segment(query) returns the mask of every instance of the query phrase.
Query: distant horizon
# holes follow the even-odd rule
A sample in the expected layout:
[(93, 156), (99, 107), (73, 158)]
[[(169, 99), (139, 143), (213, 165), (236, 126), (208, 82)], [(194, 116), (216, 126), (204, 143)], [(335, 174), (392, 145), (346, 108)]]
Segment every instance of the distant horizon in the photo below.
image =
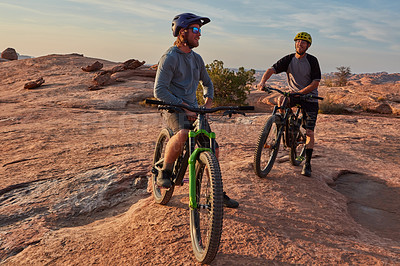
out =
[[(61, 53), (54, 53), (43, 55), (37, 56), (33, 56), (22, 54), (20, 54), (17, 50), (18, 60), (20, 60), (32, 58), (36, 58), (50, 55), (55, 54), (61, 55), (78, 54), (83, 55), (84, 57), (97, 59), (104, 60), (117, 63), (122, 62), (124, 62), (130, 59), (136, 59), (142, 61), (146, 61), (145, 65), (151, 66), (156, 64), (158, 63), (148, 63), (145, 59), (139, 58), (127, 58), (126, 60), (120, 61), (114, 61), (107, 59), (95, 57), (87, 56), (78, 52), (72, 53), (63, 54)], [(399, 74), (400, 72), (376, 71), (378, 72), (358, 72), (356, 73), (351, 71), (351, 74), (355, 75), (360, 74), (376, 74), (380, 73), (395, 74)], [(248, 70), (253, 69), (257, 72), (265, 72), (266, 68), (265, 70), (252, 68), (245, 68), (245, 70)], [(227, 68), (234, 70), (237, 70), (241, 67), (231, 67), (223, 65), (226, 69)], [(324, 72), (322, 70), (322, 74), (331, 74), (336, 72), (338, 71)], [(205, 62), (205, 64), (210, 64), (206, 62)]]

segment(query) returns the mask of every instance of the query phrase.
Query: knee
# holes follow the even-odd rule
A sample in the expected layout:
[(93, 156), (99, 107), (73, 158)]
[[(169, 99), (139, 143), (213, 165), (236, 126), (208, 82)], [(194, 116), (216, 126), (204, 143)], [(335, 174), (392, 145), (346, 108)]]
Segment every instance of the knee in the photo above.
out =
[(284, 98), (283, 96), (279, 96), (278, 99), (278, 106), (281, 106), (283, 102)]
[(189, 130), (187, 129), (182, 129), (175, 134), (176, 138), (178, 138), (181, 142), (185, 142), (188, 137)]

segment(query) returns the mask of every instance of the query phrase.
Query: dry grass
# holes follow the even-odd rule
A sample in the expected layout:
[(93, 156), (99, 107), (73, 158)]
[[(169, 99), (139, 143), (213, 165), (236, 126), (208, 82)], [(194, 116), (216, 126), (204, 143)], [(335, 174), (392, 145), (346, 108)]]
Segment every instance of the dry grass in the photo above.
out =
[(320, 102), (319, 107), (319, 113), (326, 114), (343, 114), (348, 113), (348, 112), (343, 104), (334, 103), (334, 101), (332, 97), (329, 94), (325, 96), (323, 101)]

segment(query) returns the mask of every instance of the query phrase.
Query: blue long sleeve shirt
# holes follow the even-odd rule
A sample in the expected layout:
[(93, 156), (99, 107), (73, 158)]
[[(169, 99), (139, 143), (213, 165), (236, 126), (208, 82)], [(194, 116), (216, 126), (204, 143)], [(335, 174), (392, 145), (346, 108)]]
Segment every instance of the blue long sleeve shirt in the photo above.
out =
[(205, 67), (204, 62), (200, 55), (192, 51), (189, 53), (185, 53), (175, 46), (173, 46), (164, 53), (159, 62), (154, 85), (154, 96), (160, 100), (174, 104), (182, 104), (183, 102), (193, 107), (198, 107), (196, 92), (200, 80), (203, 87), (203, 94), (204, 98), (209, 98), (213, 99), (214, 89), (212, 82)]

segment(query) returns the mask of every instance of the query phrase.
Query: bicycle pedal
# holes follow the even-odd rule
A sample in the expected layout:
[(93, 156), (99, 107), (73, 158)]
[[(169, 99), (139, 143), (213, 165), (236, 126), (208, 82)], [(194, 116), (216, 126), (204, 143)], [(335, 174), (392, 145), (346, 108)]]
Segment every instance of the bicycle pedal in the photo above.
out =
[(167, 190), (170, 189), (162, 186), (156, 185), (157, 188), (161, 190)]
[(175, 183), (173, 182), (171, 182), (171, 187), (169, 188), (164, 187), (157, 185), (157, 187), (161, 190), (168, 190), (174, 187), (175, 185)]

